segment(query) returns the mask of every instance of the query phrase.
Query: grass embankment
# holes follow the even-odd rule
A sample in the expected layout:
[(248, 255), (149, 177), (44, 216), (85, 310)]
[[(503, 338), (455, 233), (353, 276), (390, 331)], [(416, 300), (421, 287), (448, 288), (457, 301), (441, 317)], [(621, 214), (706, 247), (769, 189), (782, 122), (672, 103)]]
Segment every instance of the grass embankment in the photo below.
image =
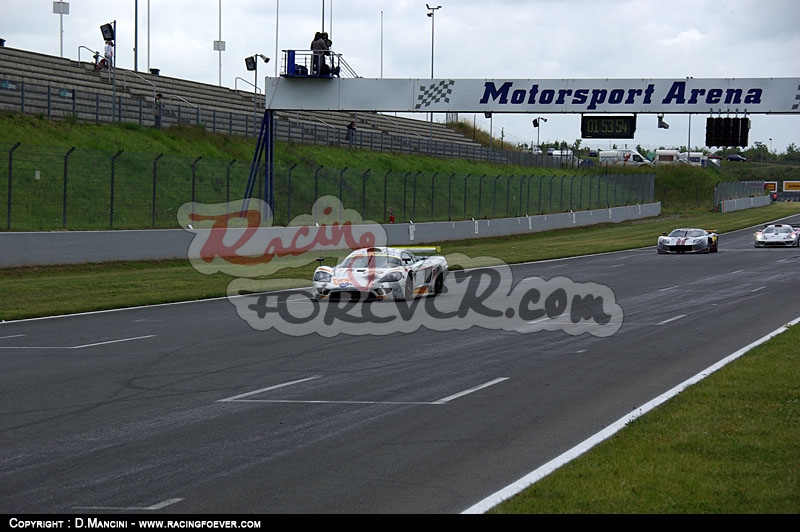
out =
[[(623, 431), (494, 509), (492, 513), (613, 513), (800, 514), (800, 349), (800, 326), (794, 327), (683, 392), (680, 396), (631, 423)], [(169, 261), (0, 269), (1, 319), (5, 320), (223, 296), (230, 278), (224, 275), (207, 276), (199, 273), (186, 261)], [(710, 212), (701, 205), (717, 180), (733, 180), (722, 171), (675, 168), (656, 174), (656, 199), (663, 202), (664, 214), (656, 219), (498, 239), (441, 243), (446, 253), (496, 257), (509, 264), (562, 257), (569, 249), (574, 254), (594, 253), (655, 245), (656, 236), (678, 225), (712, 227), (723, 233), (798, 213), (798, 204), (782, 204), (725, 214)], [(348, 165), (369, 155), (346, 150), (327, 161), (326, 149), (293, 146), (284, 148), (312, 164)], [(313, 265), (296, 270), (280, 272), (281, 286), (308, 284)], [(768, 168), (748, 165), (746, 179), (771, 179)], [(386, 162), (399, 165), (448, 164), (435, 158), (411, 158), (406, 162)], [(98, 134), (97, 145), (113, 151), (116, 133)], [(78, 144), (70, 137), (36, 137), (56, 145)], [(206, 139), (232, 157), (228, 140)], [(178, 135), (176, 131), (160, 132), (147, 130), (147, 136)], [(151, 149), (142, 144), (142, 150), (161, 152), (163, 144)], [(448, 171), (443, 166), (425, 171)], [(364, 160), (363, 165), (372, 167), (377, 163)], [(7, 142), (0, 127), (0, 142)]]

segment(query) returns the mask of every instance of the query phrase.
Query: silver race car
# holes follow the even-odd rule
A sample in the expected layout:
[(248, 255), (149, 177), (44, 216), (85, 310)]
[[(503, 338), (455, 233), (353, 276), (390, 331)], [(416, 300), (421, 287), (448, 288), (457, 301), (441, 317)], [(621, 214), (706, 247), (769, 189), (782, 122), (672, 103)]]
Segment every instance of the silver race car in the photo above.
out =
[(665, 233), (658, 238), (657, 249), (658, 253), (682, 254), (687, 253), (709, 253), (718, 251), (718, 236), (716, 232), (704, 229), (696, 228), (680, 228), (672, 230), (669, 234)]
[(796, 247), (800, 246), (800, 229), (786, 224), (771, 224), (754, 233), (754, 247)]
[(384, 299), (390, 297), (396, 300), (409, 300), (421, 295), (437, 295), (443, 291), (445, 278), (448, 272), (448, 266), (445, 258), (439, 254), (439, 249), (435, 247), (408, 247), (404, 248), (382, 247), (361, 248), (352, 252), (339, 264), (333, 267), (322, 265), (322, 258), (313, 276), (313, 293), (315, 298), (320, 300), (337, 297), (343, 294), (356, 294), (363, 299)]

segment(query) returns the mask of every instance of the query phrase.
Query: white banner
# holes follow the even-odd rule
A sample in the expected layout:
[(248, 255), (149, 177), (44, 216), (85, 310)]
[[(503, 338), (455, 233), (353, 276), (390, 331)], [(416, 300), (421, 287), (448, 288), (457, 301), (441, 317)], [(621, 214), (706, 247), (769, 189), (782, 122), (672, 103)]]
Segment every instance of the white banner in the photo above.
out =
[(318, 110), (408, 112), (484, 112), (546, 114), (566, 113), (581, 114), (585, 113), (776, 114), (800, 114), (800, 78), (642, 79), (483, 80), (471, 79), (348, 79), (311, 77), (289, 78), (266, 78), (266, 107), (275, 110)]

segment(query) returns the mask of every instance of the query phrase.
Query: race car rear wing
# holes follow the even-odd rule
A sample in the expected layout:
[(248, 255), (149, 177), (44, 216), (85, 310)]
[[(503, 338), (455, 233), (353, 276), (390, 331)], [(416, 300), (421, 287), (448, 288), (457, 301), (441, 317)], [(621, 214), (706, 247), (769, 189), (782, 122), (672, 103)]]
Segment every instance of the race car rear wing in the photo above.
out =
[(412, 253), (416, 256), (420, 258), (427, 258), (433, 255), (441, 254), (441, 246), (410, 246), (401, 248), (408, 251)]

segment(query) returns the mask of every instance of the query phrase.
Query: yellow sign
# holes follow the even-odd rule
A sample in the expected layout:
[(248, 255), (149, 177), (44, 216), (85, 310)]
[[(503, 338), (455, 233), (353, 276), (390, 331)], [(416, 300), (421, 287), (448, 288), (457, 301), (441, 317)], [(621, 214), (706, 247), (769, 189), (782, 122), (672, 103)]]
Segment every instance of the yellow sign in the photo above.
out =
[(773, 192), (777, 191), (778, 186), (778, 182), (776, 181), (765, 181), (765, 184), (764, 189), (768, 191)]
[(795, 191), (800, 191), (800, 181), (783, 181), (783, 190), (784, 192)]

